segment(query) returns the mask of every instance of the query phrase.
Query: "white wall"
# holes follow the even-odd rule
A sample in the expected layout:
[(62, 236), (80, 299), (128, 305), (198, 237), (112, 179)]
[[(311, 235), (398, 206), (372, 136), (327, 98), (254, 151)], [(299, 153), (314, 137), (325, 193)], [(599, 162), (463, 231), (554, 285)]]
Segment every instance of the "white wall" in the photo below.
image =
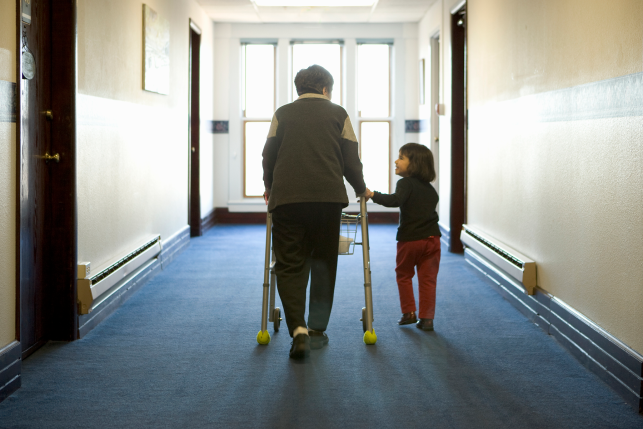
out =
[[(451, 12), (460, 7), (462, 0), (438, 0), (420, 21), (418, 35), (419, 59), (424, 58), (427, 65), (427, 70), (430, 70), (431, 58), (429, 45), (431, 37), (439, 33), (440, 41), (439, 70), (440, 76), (440, 91), (439, 103), (444, 105), (444, 115), (439, 116), (439, 143), (431, 142), (431, 134), (427, 131), (421, 138), (423, 143), (432, 148), (437, 155), (436, 161), (438, 176), (437, 183), (440, 200), (438, 211), (440, 222), (445, 227), (449, 227), (451, 182), (451, 140), (451, 73), (450, 22)], [(430, 123), (433, 106), (429, 103), (420, 108), (420, 117)], [(427, 83), (430, 75), (427, 72)]]
[[(16, 339), (15, 335), (16, 281), (15, 275), (16, 253), (16, 177), (16, 140), (17, 136), (16, 123), (6, 118), (0, 118), (0, 349)], [(0, 77), (2, 88), (8, 88), (7, 82), (16, 83), (16, 2), (12, 0), (0, 0)], [(7, 99), (2, 99), (0, 111), (4, 113), (10, 113)]]
[[(228, 207), (231, 211), (250, 212), (266, 211), (266, 207), (261, 198), (243, 198), (242, 183), (243, 142), (241, 113), (241, 43), (243, 39), (265, 40), (277, 42), (277, 68), (289, 70), (290, 39), (344, 39), (345, 60), (344, 64), (345, 80), (343, 99), (353, 125), (357, 127), (356, 76), (355, 55), (357, 39), (393, 40), (394, 44), (392, 83), (394, 93), (391, 156), (391, 167), (401, 144), (418, 139), (416, 134), (405, 134), (405, 119), (418, 119), (417, 98), (418, 73), (417, 58), (417, 24), (241, 24), (217, 23), (215, 34), (215, 55), (218, 61), (215, 71), (215, 119), (229, 120), (229, 135), (215, 135), (215, 158), (217, 162), (217, 174), (215, 206)], [(277, 96), (277, 106), (288, 103), (292, 76), (278, 71)], [(368, 209), (374, 211), (396, 211), (372, 204)], [(359, 211), (358, 204), (352, 204), (347, 210)], [(393, 185), (398, 180), (391, 172)], [(227, 168), (227, 175), (223, 177), (223, 168)], [(355, 194), (349, 189), (349, 196)]]
[(636, 0), (568, 0), (561, 2), (534, 0), (517, 4), (512, 0), (470, 0), (468, 8), (469, 181), (468, 212), (469, 223), (535, 260), (538, 266), (538, 285), (577, 310), (637, 351), (643, 353), (643, 279), (641, 273), (643, 225), (643, 2)]
[(78, 261), (90, 261), (94, 271), (134, 250), (145, 239), (158, 233), (165, 240), (187, 225), (188, 177), (188, 114), (189, 18), (202, 29), (201, 48), (201, 210), (203, 216), (214, 208), (215, 191), (214, 140), (209, 132), (209, 120), (213, 117), (214, 25), (194, 0), (152, 0), (145, 3), (170, 22), (170, 57), (171, 79), (169, 96), (142, 90), (142, 3), (125, 0), (80, 0), (78, 6)]
[[(437, 37), (441, 42), (443, 37), (442, 18), (443, 1), (438, 1), (431, 7), (420, 21), (418, 27), (418, 41), (417, 60), (425, 60), (425, 104), (419, 106), (419, 119), (425, 122), (426, 127), (419, 135), (419, 143), (424, 144), (433, 151), (437, 176), (434, 185), (440, 196), (440, 202), (438, 206), (438, 211), (442, 225), (448, 225), (448, 195), (445, 188), (441, 188), (442, 179), (448, 170), (443, 171), (440, 164), (445, 162), (440, 153), (440, 141), (434, 141), (433, 137), (440, 135), (440, 124), (447, 125), (443, 118), (438, 116), (435, 110), (435, 102), (444, 103), (443, 85), (444, 67), (442, 59), (443, 50), (439, 48), (437, 64), (434, 68), (432, 57), (431, 38)], [(431, 81), (435, 71), (439, 80), (437, 100), (433, 100)], [(450, 181), (447, 177), (445, 187)], [(450, 152), (445, 152), (445, 156)]]

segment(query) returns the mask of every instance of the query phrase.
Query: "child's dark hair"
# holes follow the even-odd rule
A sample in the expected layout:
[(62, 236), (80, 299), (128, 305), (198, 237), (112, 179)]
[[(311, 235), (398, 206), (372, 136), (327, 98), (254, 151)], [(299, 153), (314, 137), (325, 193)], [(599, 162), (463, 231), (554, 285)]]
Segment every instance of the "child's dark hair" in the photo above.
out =
[(430, 149), (423, 145), (416, 143), (407, 143), (400, 148), (400, 153), (409, 159), (408, 171), (409, 175), (427, 183), (431, 182), (436, 179), (436, 174), (434, 164), (434, 158)]

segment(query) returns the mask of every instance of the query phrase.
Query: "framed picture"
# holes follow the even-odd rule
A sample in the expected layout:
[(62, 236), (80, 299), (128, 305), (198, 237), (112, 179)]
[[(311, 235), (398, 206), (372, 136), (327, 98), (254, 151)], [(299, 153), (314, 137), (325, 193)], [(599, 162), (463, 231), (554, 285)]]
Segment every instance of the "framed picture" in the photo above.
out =
[(425, 102), (425, 60), (424, 58), (419, 61), (419, 104), (424, 106)]
[(170, 29), (169, 22), (148, 6), (143, 4), (143, 50), (144, 54), (143, 63), (143, 89), (149, 91), (167, 95), (169, 94), (170, 80)]

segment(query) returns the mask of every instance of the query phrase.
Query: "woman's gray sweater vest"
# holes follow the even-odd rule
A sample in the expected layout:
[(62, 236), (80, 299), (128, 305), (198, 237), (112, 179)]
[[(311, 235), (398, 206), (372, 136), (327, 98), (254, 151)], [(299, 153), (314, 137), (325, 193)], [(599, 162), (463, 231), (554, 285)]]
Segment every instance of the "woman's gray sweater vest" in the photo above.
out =
[(348, 198), (343, 178), (345, 177), (357, 194), (362, 194), (366, 188), (363, 177), (362, 164), (359, 158), (357, 139), (346, 111), (323, 96), (310, 94), (306, 94), (295, 101), (278, 108), (273, 117), (268, 137), (263, 152), (263, 176), (265, 188), (270, 191), (269, 211), (273, 211), (279, 205), (307, 202), (323, 202), (342, 203), (344, 207), (348, 205)]

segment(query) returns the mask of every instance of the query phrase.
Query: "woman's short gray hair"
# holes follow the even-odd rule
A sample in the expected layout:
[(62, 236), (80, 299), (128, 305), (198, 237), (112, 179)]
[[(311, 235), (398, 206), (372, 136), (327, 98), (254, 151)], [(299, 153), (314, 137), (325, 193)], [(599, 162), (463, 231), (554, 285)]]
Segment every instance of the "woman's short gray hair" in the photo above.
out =
[(328, 92), (332, 92), (334, 80), (331, 74), (324, 68), (318, 65), (312, 65), (306, 69), (301, 69), (297, 74), (294, 81), (298, 95), (301, 95), (307, 93), (312, 93), (323, 94), (323, 89), (326, 88)]

